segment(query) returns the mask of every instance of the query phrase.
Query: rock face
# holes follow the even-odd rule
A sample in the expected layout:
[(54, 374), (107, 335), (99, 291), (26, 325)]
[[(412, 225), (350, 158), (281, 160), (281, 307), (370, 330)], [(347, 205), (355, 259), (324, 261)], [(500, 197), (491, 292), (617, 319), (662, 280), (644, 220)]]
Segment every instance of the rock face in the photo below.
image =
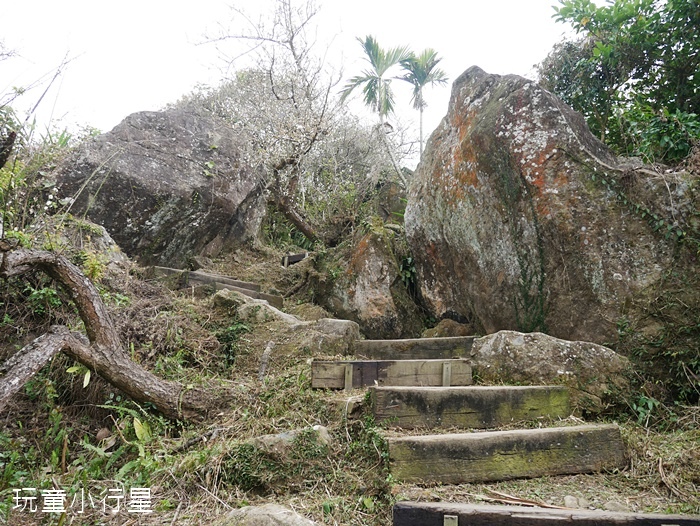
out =
[(561, 340), (541, 333), (531, 333), (525, 334), (513, 331), (500, 331), (474, 341), (470, 355), (475, 376), (487, 384), (546, 385), (566, 385), (570, 390), (573, 407), (579, 412), (584, 410), (593, 413), (600, 413), (610, 404), (619, 404), (629, 391), (632, 369), (628, 359), (603, 346), (587, 342)]
[(581, 116), (535, 83), (520, 77), (491, 75), (474, 66), (454, 82), (448, 114), (431, 137), (411, 185), (405, 219), (407, 237), (415, 258), (421, 291), (434, 316), (467, 320), (488, 334), (502, 329), (539, 330), (570, 340), (609, 342), (616, 338), (616, 323), (623, 314), (634, 317), (633, 304), (674, 265), (677, 237), (685, 235), (679, 218), (691, 216), (698, 206), (697, 181), (678, 173), (666, 179), (628, 161), (624, 164), (591, 135)]
[(320, 293), (319, 302), (336, 317), (352, 320), (358, 323), (363, 334), (370, 339), (391, 339), (418, 336), (423, 328), (423, 323), (418, 308), (412, 299), (402, 278), (401, 262), (396, 260), (395, 233), (381, 229), (370, 232), (358, 239), (347, 253), (340, 254), (337, 260), (331, 263), (334, 268), (325, 272), (337, 275), (332, 283), (317, 283), (315, 287)]
[(259, 175), (242, 161), (242, 149), (233, 130), (202, 111), (191, 108), (177, 108), (159, 112), (133, 113), (112, 130), (82, 145), (78, 151), (59, 167), (56, 180), (62, 198), (76, 198), (69, 210), (75, 214), (87, 214), (87, 218), (103, 226), (129, 256), (136, 257), (143, 263), (177, 266), (184, 266), (189, 257), (215, 255), (224, 249), (246, 242), (257, 235), (264, 210)]

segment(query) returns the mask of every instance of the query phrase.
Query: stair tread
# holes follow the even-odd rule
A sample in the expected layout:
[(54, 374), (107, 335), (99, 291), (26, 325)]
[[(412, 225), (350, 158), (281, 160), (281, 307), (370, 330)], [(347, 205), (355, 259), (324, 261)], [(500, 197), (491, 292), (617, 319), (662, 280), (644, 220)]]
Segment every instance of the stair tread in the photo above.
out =
[(520, 421), (542, 418), (565, 418), (570, 415), (569, 392), (565, 386), (465, 386), (443, 387), (371, 387), (375, 420), (385, 422), (389, 425), (407, 429), (445, 427), (472, 428), (494, 428)]
[(446, 381), (451, 385), (468, 385), (472, 383), (471, 365), (465, 360), (457, 359), (431, 359), (427, 360), (313, 360), (312, 365), (312, 388), (349, 389), (377, 385), (444, 385)]
[(508, 480), (518, 478), (531, 478), (552, 475), (587, 473), (624, 467), (626, 463), (624, 447), (618, 426), (611, 424), (600, 425), (590, 424), (578, 426), (444, 434), (396, 437), (387, 438), (389, 449), (390, 471), (395, 478), (405, 482), (454, 484)]
[(414, 502), (406, 501), (396, 503), (393, 510), (393, 526), (429, 526), (446, 524), (444, 517), (451, 516), (460, 519), (473, 526), (490, 526), (494, 525), (507, 526), (535, 526), (569, 524), (581, 524), (587, 526), (604, 524), (612, 526), (618, 525), (633, 526), (662, 526), (666, 525), (688, 526), (700, 524), (700, 516), (635, 513), (625, 513), (596, 510), (570, 509), (552, 509), (531, 507), (438, 502)]
[(385, 340), (355, 340), (355, 354), (377, 359), (439, 359), (467, 357), (476, 336), (461, 336), (459, 337), (449, 337)]

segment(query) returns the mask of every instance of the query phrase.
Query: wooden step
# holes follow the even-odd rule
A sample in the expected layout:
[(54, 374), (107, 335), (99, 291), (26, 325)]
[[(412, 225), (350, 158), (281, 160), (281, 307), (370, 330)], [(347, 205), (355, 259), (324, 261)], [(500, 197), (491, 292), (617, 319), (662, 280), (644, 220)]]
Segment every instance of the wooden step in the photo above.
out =
[(156, 277), (169, 277), (173, 276), (178, 278), (180, 287), (196, 285), (204, 285), (217, 283), (221, 283), (248, 290), (259, 292), (261, 287), (258, 284), (237, 280), (227, 276), (199, 271), (191, 271), (180, 269), (176, 269), (165, 267), (153, 266), (153, 271)]
[(309, 252), (303, 252), (305, 253), (292, 254), (288, 254), (282, 257), (281, 263), (284, 268), (288, 267), (301, 261), (308, 257)]
[(492, 505), (457, 504), (437, 502), (398, 502), (393, 509), (393, 526), (456, 526), (460, 525), (479, 526), (559, 526), (563, 524), (572, 524), (578, 526), (700, 526), (700, 517), (675, 515), (626, 513), (572, 509), (552, 509), (532, 507)]
[(437, 426), (468, 428), (493, 428), (519, 421), (548, 417), (553, 418), (566, 418), (570, 416), (569, 393), (565, 386), (473, 386), (469, 387), (372, 387), (373, 407), (376, 421), (407, 429), (421, 427), (432, 428)]
[(158, 277), (173, 278), (177, 280), (177, 288), (181, 289), (186, 287), (202, 285), (211, 286), (213, 291), (224, 289), (233, 290), (252, 298), (266, 300), (273, 306), (280, 309), (283, 307), (283, 299), (281, 296), (268, 294), (260, 292), (260, 286), (257, 284), (241, 281), (222, 275), (207, 273), (200, 271), (191, 271), (154, 266), (153, 271), (154, 275)]
[(359, 340), (355, 342), (355, 355), (371, 359), (391, 360), (406, 359), (435, 359), (468, 358), (475, 336), (466, 336), (464, 337), (449, 337), (388, 340)]
[(616, 425), (581, 425), (583, 426), (504, 431), (388, 438), (390, 463), (390, 471), (397, 480), (414, 483), (434, 483), (455, 484), (506, 480), (554, 475), (588, 473), (624, 467), (626, 463), (624, 448), (619, 429)]
[(349, 389), (375, 385), (384, 386), (431, 386), (470, 385), (472, 381), (471, 366), (466, 360), (374, 360), (336, 361), (316, 360), (312, 361), (312, 387), (317, 388), (340, 389)]

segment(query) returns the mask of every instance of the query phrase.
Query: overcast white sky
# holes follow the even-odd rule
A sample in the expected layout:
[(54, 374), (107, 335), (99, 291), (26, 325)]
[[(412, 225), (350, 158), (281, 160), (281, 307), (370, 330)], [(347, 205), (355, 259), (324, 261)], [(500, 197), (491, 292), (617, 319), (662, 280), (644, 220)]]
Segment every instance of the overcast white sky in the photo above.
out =
[[(114, 1), (82, 0), (24, 0), (12, 2), (3, 0), (0, 12), (3, 27), (0, 39), (20, 56), (0, 63), (0, 95), (15, 86), (24, 86), (51, 72), (67, 54), (74, 59), (42, 103), (39, 118), (43, 125), (51, 118), (58, 126), (90, 125), (104, 131), (108, 131), (130, 113), (145, 110), (156, 110), (188, 93), (197, 83), (216, 85), (223, 75), (214, 45), (196, 45), (231, 19), (231, 4), (253, 11), (263, 0), (126, 0)], [(554, 0), (318, 0), (321, 10), (319, 18), (319, 39), (334, 35), (332, 60), (343, 65), (346, 78), (359, 73), (362, 66), (362, 50), (355, 38), (372, 34), (383, 47), (407, 45), (418, 52), (427, 47), (435, 48), (443, 59), (441, 66), (452, 81), (473, 64), (491, 73), (533, 76), (533, 65), (542, 60), (568, 29), (552, 19)], [(450, 90), (449, 86), (427, 91), (429, 111), (426, 115), (426, 137), (446, 113)], [(409, 105), (410, 90), (399, 93), (398, 104), (408, 119), (417, 117)], [(37, 89), (24, 96), (24, 106), (32, 105), (41, 93)]]

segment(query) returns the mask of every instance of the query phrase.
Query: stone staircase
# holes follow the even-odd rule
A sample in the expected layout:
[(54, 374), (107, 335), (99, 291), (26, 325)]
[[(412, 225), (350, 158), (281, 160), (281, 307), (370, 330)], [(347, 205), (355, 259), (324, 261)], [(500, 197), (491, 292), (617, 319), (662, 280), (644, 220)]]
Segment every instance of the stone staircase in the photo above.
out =
[[(472, 386), (472, 371), (467, 359), (474, 337), (400, 340), (361, 340), (354, 343), (355, 360), (315, 360), (312, 364), (312, 387), (348, 390), (362, 388), (370, 389), (374, 418), (392, 429), (387, 434), (390, 471), (395, 480), (412, 483), (456, 484), (594, 472), (625, 467), (626, 461), (620, 430), (616, 425), (582, 425), (544, 428), (532, 427), (503, 431), (492, 430), (515, 423), (568, 417), (570, 413), (568, 389), (561, 386)], [(432, 434), (415, 435), (416, 428)]]

